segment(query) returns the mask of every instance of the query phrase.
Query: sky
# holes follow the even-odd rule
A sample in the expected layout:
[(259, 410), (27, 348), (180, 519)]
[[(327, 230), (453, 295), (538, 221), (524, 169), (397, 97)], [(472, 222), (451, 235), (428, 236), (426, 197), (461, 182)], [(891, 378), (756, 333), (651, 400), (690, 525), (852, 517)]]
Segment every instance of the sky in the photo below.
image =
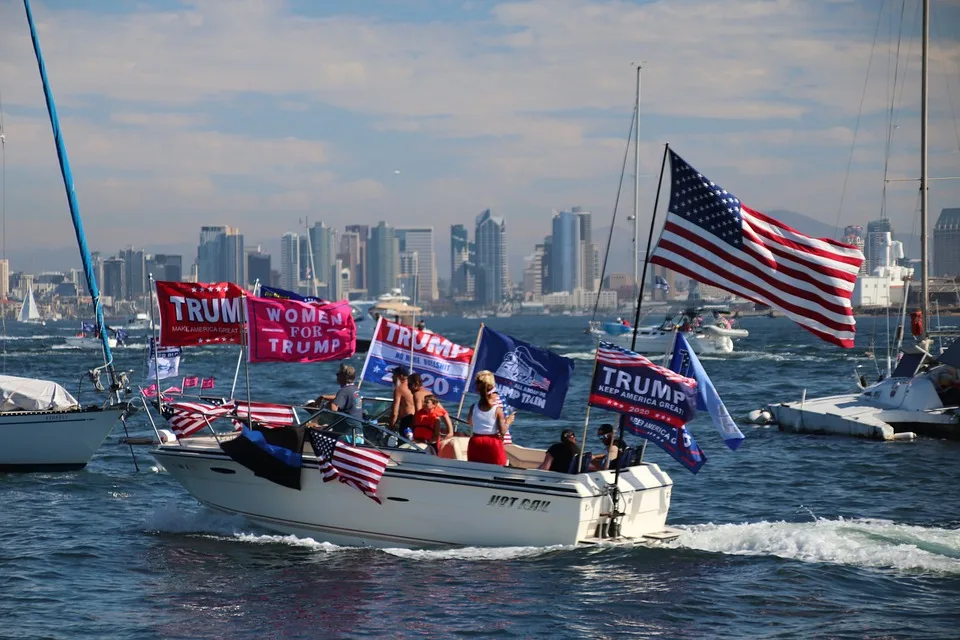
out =
[[(187, 263), (193, 258), (201, 224), (239, 226), (248, 243), (274, 247), (305, 218), (335, 226), (361, 222), (435, 226), (440, 277), (448, 264), (449, 224), (468, 224), (488, 206), (507, 220), (511, 272), (550, 229), (551, 211), (579, 205), (594, 212), (596, 229), (610, 224), (635, 96), (636, 62), (642, 63), (640, 223), (649, 224), (664, 143), (755, 210), (790, 209), (831, 225), (864, 224), (884, 212), (902, 232), (918, 230), (917, 182), (887, 182), (919, 178), (920, 0), (670, 0), (625, 2), (542, 0), (508, 2), (244, 0), (48, 0), (31, 3), (92, 249), (112, 253), (129, 244), (155, 250), (183, 246)], [(0, 89), (4, 134), (3, 242), (6, 252), (30, 250), (36, 269), (77, 266), (42, 263), (55, 249), (75, 246), (26, 19), (20, 0), (0, 0)], [(933, 0), (930, 61), (929, 176), (960, 176), (960, 0)], [(932, 181), (929, 196), (932, 226), (942, 207), (960, 206), (960, 181)], [(628, 166), (621, 215), (632, 207), (632, 166)]]

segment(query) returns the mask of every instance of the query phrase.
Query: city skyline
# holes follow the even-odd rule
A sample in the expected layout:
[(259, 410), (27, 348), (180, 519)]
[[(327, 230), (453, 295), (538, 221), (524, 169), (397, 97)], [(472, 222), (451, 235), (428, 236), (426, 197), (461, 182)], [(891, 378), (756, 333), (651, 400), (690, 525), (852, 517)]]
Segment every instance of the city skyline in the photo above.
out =
[[(881, 33), (866, 82), (875, 26), (879, 21), (877, 2), (781, 4), (683, 2), (591, 3), (421, 3), (415, 8), (376, 2), (359, 10), (349, 3), (134, 4), (46, 2), (35, 7), (87, 230), (94, 247), (141, 245), (145, 235), (159, 247), (189, 244), (197, 220), (243, 228), (246, 241), (276, 247), (280, 233), (303, 216), (340, 228), (358, 218), (402, 228), (413, 224), (445, 229), (453, 221), (469, 225), (478, 211), (490, 208), (510, 222), (510, 276), (519, 279), (523, 257), (543, 238), (542, 213), (577, 202), (602, 222), (612, 209), (633, 95), (632, 59), (645, 59), (641, 124), (641, 225), (649, 220), (662, 143), (668, 140), (695, 165), (757, 210), (791, 209), (838, 228), (890, 215), (899, 234), (915, 228), (915, 187), (890, 183), (882, 205), (889, 88), (888, 52), (898, 44)], [(25, 21), (16, 2), (0, 6), (0, 88), (3, 92), (7, 163), (7, 246), (70, 247), (70, 231)], [(960, 7), (940, 4), (934, 8), (931, 55), (930, 174), (958, 175), (960, 140), (950, 96), (960, 75)], [(913, 55), (898, 77), (906, 79), (891, 148), (889, 177), (917, 176), (919, 56)], [(960, 201), (958, 181), (931, 182), (930, 217)], [(918, 52), (917, 27), (908, 10), (903, 49)], [(750, 36), (721, 42), (710, 35), (719, 31)], [(251, 39), (261, 45), (239, 49), (222, 44)]]

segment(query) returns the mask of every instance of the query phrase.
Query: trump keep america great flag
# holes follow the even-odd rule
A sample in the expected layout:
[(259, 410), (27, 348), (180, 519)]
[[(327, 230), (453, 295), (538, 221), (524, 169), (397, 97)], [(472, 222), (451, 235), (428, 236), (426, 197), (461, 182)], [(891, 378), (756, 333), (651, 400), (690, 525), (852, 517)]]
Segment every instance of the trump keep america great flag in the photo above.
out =
[(672, 173), (670, 202), (666, 222), (651, 259), (652, 263), (664, 266), (707, 285), (713, 285), (750, 300), (782, 311), (785, 315), (824, 340), (848, 348), (854, 345), (855, 321), (850, 300), (864, 255), (854, 247), (828, 239), (811, 238), (745, 205), (737, 198), (699, 173), (674, 152), (670, 151)]

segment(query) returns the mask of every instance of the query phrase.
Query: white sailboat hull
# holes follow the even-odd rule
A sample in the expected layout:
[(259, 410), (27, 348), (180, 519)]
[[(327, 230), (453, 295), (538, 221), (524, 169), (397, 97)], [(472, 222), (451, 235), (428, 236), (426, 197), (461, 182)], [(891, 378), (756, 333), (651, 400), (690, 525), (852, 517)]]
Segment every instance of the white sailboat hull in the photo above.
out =
[[(355, 489), (338, 482), (325, 483), (313, 457), (305, 455), (300, 492), (260, 478), (222, 453), (212, 438), (196, 438), (177, 444), (160, 445), (152, 454), (198, 501), (216, 510), (245, 516), (248, 520), (275, 531), (343, 545), (414, 548), (446, 546), (544, 546), (599, 542), (595, 535), (598, 523), (606, 522), (611, 502), (605, 487), (613, 478), (612, 471), (575, 475), (466, 462), (404, 451), (390, 451), (394, 464), (388, 467), (377, 492), (383, 503), (379, 505)], [(645, 464), (622, 470), (619, 481), (622, 509), (621, 538), (643, 543), (676, 536), (665, 528), (673, 481), (655, 465)]]
[(113, 407), (102, 410), (98, 408), (52, 411), (18, 411), (0, 414), (0, 471), (49, 471), (81, 469), (88, 463), (121, 415), (121, 408)]
[[(642, 327), (638, 330), (635, 348), (631, 348), (633, 343), (633, 333), (629, 332), (618, 335), (611, 335), (601, 331), (594, 332), (595, 336), (603, 340), (645, 355), (662, 355), (673, 350), (674, 332), (661, 330), (657, 328)], [(732, 353), (734, 349), (734, 344), (731, 337), (713, 332), (708, 333), (691, 332), (683, 334), (696, 353)]]
[[(86, 349), (102, 349), (102, 343), (100, 338), (89, 336), (70, 336), (65, 339), (66, 344), (71, 347)], [(107, 339), (111, 349), (118, 347), (117, 346), (117, 342), (115, 338), (111, 337)]]

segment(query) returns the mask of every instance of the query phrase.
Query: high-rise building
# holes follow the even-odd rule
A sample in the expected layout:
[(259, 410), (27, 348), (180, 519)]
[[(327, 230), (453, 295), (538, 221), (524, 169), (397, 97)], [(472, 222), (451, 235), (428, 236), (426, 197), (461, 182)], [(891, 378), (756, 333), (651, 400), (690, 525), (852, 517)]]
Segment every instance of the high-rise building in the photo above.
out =
[(200, 239), (197, 254), (197, 277), (199, 282), (232, 282), (243, 287), (246, 281), (245, 274), (244, 239), (239, 230), (226, 225), (220, 226), (201, 226)]
[(397, 276), (399, 269), (399, 247), (394, 228), (382, 221), (378, 225), (370, 229), (370, 235), (367, 244), (367, 264), (368, 268), (367, 281), (368, 294), (373, 298), (392, 291), (397, 285)]
[(497, 306), (506, 300), (508, 292), (507, 249), (506, 244), (506, 226), (503, 218), (493, 215), (490, 209), (486, 209), (477, 216), (475, 229), (476, 260), (475, 264), (477, 301), (486, 306)]
[(153, 276), (154, 280), (161, 281), (166, 281), (179, 282), (183, 279), (182, 259), (182, 255), (166, 254), (156, 254), (154, 255), (146, 255), (144, 260), (146, 277)]
[(583, 281), (581, 269), (583, 253), (583, 249), (581, 241), (581, 220), (578, 214), (566, 211), (554, 212), (552, 224), (551, 269), (551, 278), (552, 292), (572, 292), (577, 289), (583, 289)]
[(124, 298), (128, 300), (136, 300), (142, 297), (146, 291), (145, 256), (143, 250), (137, 249), (131, 247), (120, 252), (118, 256), (125, 261), (125, 285)]
[(943, 208), (933, 230), (933, 258), (934, 262), (933, 273), (937, 276), (960, 276), (960, 208)]
[(582, 207), (576, 206), (570, 211), (578, 217), (580, 234), (580, 245), (581, 249), (580, 262), (581, 279), (580, 286), (584, 291), (593, 291), (597, 288), (599, 273), (596, 256), (596, 248), (592, 241), (592, 216), (591, 212), (583, 210)]
[(551, 264), (553, 252), (553, 240), (552, 236), (545, 236), (543, 246), (543, 254), (541, 260), (541, 288), (543, 294), (548, 294), (554, 292), (552, 275), (551, 270)]
[(439, 296), (437, 281), (437, 273), (435, 256), (433, 227), (418, 227), (414, 228), (397, 228), (396, 232), (401, 252), (417, 252), (418, 259), (417, 285), (418, 289), (416, 298), (421, 302), (436, 300)]
[(401, 250), (399, 253), (399, 268), (397, 280), (398, 286), (403, 294), (411, 298), (413, 304), (416, 305), (421, 302), (420, 293), (421, 290), (418, 285), (420, 269), (420, 257), (418, 251), (405, 251)]
[(110, 296), (115, 300), (119, 300), (123, 298), (126, 287), (126, 272), (123, 258), (109, 258), (103, 261), (103, 285), (101, 289), (101, 294), (105, 296)]
[(354, 231), (345, 231), (340, 237), (338, 257), (341, 259), (343, 267), (349, 271), (349, 279), (346, 283), (344, 291), (357, 290), (361, 289), (358, 285), (359, 281), (360, 249), (360, 234)]
[(524, 299), (530, 301), (539, 301), (543, 294), (542, 279), (542, 265), (544, 254), (544, 244), (537, 244), (532, 253), (524, 258), (523, 287)]
[(271, 255), (263, 252), (259, 250), (247, 253), (247, 285), (252, 286), (258, 282), (263, 285), (269, 285), (271, 281)]
[(349, 265), (352, 275), (352, 285), (355, 290), (362, 290), (369, 289), (368, 276), (368, 251), (369, 227), (366, 225), (348, 225), (344, 228), (347, 232), (356, 233), (358, 238), (359, 246), (359, 259), (357, 263)]
[(892, 222), (888, 219), (884, 218), (882, 219), (868, 222), (867, 229), (867, 233), (864, 245), (865, 249), (865, 257), (864, 266), (867, 274), (873, 274), (877, 267), (883, 266), (886, 254), (886, 233), (891, 233), (891, 238), (893, 234)]
[(469, 232), (465, 225), (457, 224), (451, 226), (451, 264), (450, 291), (452, 298), (460, 300), (475, 300), (475, 279), (474, 274), (475, 244), (469, 242)]
[(9, 296), (10, 286), (9, 282), (10, 276), (10, 265), (8, 259), (0, 259), (0, 299), (5, 299)]
[(289, 232), (282, 235), (281, 240), (280, 271), (280, 287), (286, 289), (293, 291), (297, 291), (300, 281), (300, 239), (297, 233)]
[[(862, 252), (864, 251), (864, 231), (862, 226), (858, 225), (849, 225), (845, 227), (843, 238), (841, 238), (841, 242), (855, 247)], [(860, 268), (859, 275), (867, 274), (866, 259)]]
[[(315, 270), (318, 286), (323, 289), (327, 288), (338, 251), (337, 244), (336, 230), (319, 221), (309, 228), (309, 244), (312, 251), (312, 263)], [(305, 261), (306, 254), (301, 251), (301, 262)]]

